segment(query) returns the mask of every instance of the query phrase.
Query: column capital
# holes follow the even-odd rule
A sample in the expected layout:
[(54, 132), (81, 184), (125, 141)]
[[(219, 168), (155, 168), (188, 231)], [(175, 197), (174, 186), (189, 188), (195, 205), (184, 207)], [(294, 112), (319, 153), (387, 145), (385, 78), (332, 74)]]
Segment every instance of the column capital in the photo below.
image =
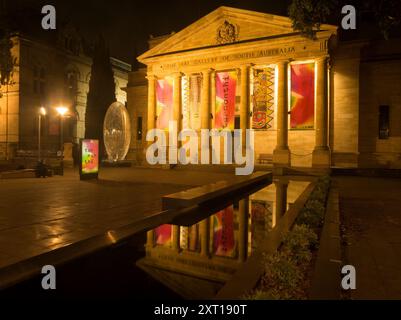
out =
[(328, 55), (323, 55), (325, 56), (320, 56), (316, 58), (315, 59), (316, 62), (319, 63), (317, 62), (323, 63), (327, 61), (328, 61), (328, 60), (330, 56)]
[(284, 59), (286, 60), (280, 60), (275, 63), (278, 65), (279, 67), (279, 65), (283, 66), (288, 65), (291, 61), (288, 59)]
[(247, 63), (245, 64), (241, 64), (239, 67), (239, 69), (248, 69), (256, 64), (252, 63)]
[(289, 183), (289, 182), (288, 178), (283, 178), (279, 177), (281, 178), (275, 178), (273, 179), (273, 183), (276, 185), (288, 185)]
[(184, 73), (180, 71), (175, 71), (177, 72), (173, 72), (171, 75), (174, 77), (181, 77), (185, 75)]
[(209, 75), (216, 70), (212, 68), (206, 68), (201, 70), (200, 69), (200, 73), (204, 76), (205, 75)]
[(150, 82), (152, 80), (156, 80), (157, 78), (158, 77), (154, 74), (152, 74), (148, 73), (146, 76), (146, 80), (147, 78)]

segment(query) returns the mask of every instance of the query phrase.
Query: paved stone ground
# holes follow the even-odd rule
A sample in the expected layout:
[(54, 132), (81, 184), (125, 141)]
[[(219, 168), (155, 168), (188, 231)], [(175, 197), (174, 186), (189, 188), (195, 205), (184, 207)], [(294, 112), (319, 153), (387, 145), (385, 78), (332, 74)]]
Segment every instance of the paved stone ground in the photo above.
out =
[(401, 179), (395, 179), (352, 177), (339, 177), (338, 180), (340, 192), (340, 208), (345, 228), (345, 237), (348, 243), (345, 248), (347, 263), (354, 265), (356, 269), (356, 289), (351, 292), (351, 299), (401, 299)]
[(132, 223), (147, 215), (160, 211), (161, 205), (161, 196), (194, 186), (226, 179), (235, 179), (235, 175), (231, 173), (192, 171), (139, 168), (104, 168), (101, 172), (99, 181), (80, 181), (77, 172), (70, 170), (66, 170), (65, 175), (42, 179), (26, 179), (0, 180), (0, 268), (53, 249), (106, 232), (108, 230)]

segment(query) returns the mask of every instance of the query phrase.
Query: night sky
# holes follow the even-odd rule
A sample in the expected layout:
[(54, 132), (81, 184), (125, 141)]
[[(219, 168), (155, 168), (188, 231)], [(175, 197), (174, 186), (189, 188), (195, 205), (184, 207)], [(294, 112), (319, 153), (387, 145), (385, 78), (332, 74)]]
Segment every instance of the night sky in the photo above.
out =
[(159, 36), (173, 31), (177, 32), (222, 5), (281, 15), (287, 15), (288, 0), (242, 0), (222, 1), (200, 0), (170, 0), (166, 1), (146, 0), (117, 0), (113, 1), (95, 0), (62, 0), (54, 1), (44, 0), (7, 0), (7, 10), (12, 11), (23, 12), (20, 24), (30, 24), (25, 29), (41, 34), (51, 32), (40, 29), (41, 15), (41, 7), (46, 4), (53, 4), (56, 8), (58, 26), (68, 21), (79, 28), (81, 34), (88, 39), (94, 39), (100, 32), (109, 43), (111, 55), (124, 61), (132, 63), (134, 56), (146, 51), (149, 35)]

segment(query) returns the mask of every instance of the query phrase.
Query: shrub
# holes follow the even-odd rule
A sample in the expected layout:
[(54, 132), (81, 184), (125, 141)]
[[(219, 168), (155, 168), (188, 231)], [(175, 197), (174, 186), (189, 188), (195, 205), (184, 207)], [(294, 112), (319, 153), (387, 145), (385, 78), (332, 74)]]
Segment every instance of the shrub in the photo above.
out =
[(248, 299), (254, 299), (258, 300), (265, 299), (299, 299), (306, 298), (305, 287), (306, 271), (312, 258), (312, 250), (316, 249), (318, 245), (318, 235), (312, 230), (322, 226), (324, 218), (326, 198), (330, 184), (330, 177), (324, 176), (318, 179), (316, 186), (305, 205), (299, 214), (292, 229), (284, 238), (279, 251), (274, 254), (266, 255), (263, 260), (265, 273), (261, 280), (260, 289), (256, 290), (243, 298)]
[(262, 279), (262, 285), (269, 289), (269, 295), (273, 298), (287, 299), (297, 294), (298, 293), (303, 274), (296, 264), (294, 260), (289, 257), (286, 252), (280, 252), (280, 251), (274, 254), (266, 256), (264, 263), (265, 263), (265, 274)]
[(292, 231), (288, 233), (284, 239), (281, 251), (286, 253), (297, 265), (302, 266), (309, 263), (312, 257), (311, 250), (316, 249), (318, 244), (318, 238), (315, 232), (311, 229), (305, 225), (295, 225)]

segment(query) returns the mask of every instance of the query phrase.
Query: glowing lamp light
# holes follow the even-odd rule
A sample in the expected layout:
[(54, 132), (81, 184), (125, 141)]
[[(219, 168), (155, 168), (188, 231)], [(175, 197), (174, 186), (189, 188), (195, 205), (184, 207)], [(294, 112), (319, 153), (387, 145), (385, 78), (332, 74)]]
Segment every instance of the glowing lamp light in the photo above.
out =
[(69, 108), (62, 106), (58, 106), (60, 107), (56, 107), (56, 110), (60, 116), (64, 116), (67, 113), (68, 109)]
[(39, 112), (41, 115), (45, 116), (46, 114), (46, 109), (44, 107), (40, 107)]

